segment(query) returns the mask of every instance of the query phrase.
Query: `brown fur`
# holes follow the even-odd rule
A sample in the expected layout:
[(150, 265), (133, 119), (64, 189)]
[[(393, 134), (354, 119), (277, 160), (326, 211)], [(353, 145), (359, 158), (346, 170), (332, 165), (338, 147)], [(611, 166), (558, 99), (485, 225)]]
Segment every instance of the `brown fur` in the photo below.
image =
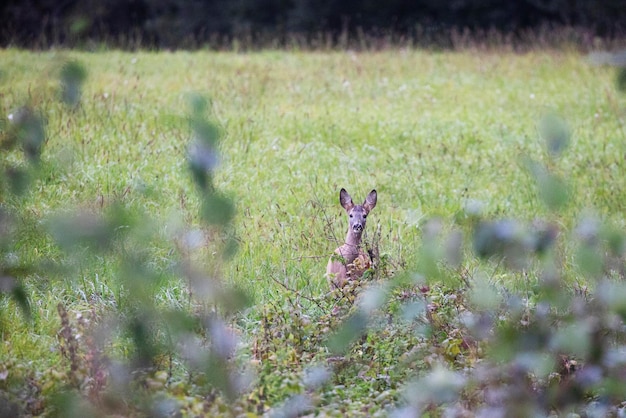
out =
[(345, 243), (336, 249), (328, 262), (326, 275), (331, 288), (341, 288), (345, 286), (347, 282), (361, 277), (365, 271), (371, 267), (371, 260), (368, 254), (360, 247), (362, 238), (362, 234), (365, 229), (367, 215), (376, 206), (377, 194), (375, 190), (371, 191), (362, 205), (355, 205), (347, 191), (342, 188), (340, 192), (340, 202), (348, 214), (349, 220), (349, 226), (345, 241)]

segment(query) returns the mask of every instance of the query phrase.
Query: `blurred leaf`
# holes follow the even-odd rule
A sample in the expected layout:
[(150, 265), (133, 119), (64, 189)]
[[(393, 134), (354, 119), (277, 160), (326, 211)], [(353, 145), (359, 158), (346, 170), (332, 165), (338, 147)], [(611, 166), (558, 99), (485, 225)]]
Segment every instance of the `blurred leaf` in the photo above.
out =
[(230, 402), (234, 401), (237, 392), (234, 386), (233, 376), (230, 373), (229, 363), (223, 358), (211, 352), (203, 365), (203, 370), (211, 386), (219, 389), (226, 397)]
[(401, 314), (403, 319), (408, 322), (412, 322), (417, 318), (425, 314), (426, 313), (427, 305), (425, 301), (421, 300), (417, 300), (417, 301), (409, 303), (403, 304)]
[(556, 175), (549, 173), (545, 176), (537, 179), (540, 197), (545, 204), (552, 210), (558, 210), (564, 207), (568, 203), (569, 197), (569, 189), (565, 180)]
[(444, 244), (445, 258), (446, 262), (453, 268), (456, 268), (460, 266), (463, 260), (463, 233), (459, 230), (453, 230), (447, 237)]
[(164, 277), (164, 272), (156, 267), (146, 252), (140, 251), (126, 253), (120, 261), (119, 279), (122, 280), (123, 286), (129, 290), (127, 297), (131, 303), (135, 303), (140, 304), (144, 313), (148, 312), (152, 307), (152, 300), (157, 289), (162, 285)]
[(582, 219), (577, 226), (575, 231), (578, 239), (580, 239), (584, 244), (589, 245), (596, 245), (600, 234), (601, 226), (601, 222), (594, 216), (590, 215), (586, 215)]
[(569, 197), (569, 188), (566, 182), (562, 178), (557, 175), (552, 173), (540, 163), (535, 161), (530, 158), (525, 158), (523, 162), (526, 167), (534, 178), (537, 184), (539, 197), (546, 205), (550, 210), (557, 210), (562, 208), (568, 203)]
[(239, 242), (237, 238), (233, 236), (229, 236), (226, 241), (225, 244), (223, 251), (223, 258), (226, 260), (230, 259), (235, 256), (239, 249)]
[(27, 319), (31, 319), (31, 311), (30, 304), (28, 299), (28, 295), (25, 289), (14, 277), (6, 276), (0, 276), (0, 294), (5, 294), (10, 295), (20, 308), (23, 314)]
[(404, 396), (410, 404), (419, 407), (424, 407), (431, 403), (442, 404), (455, 401), (466, 382), (466, 378), (459, 373), (450, 370), (440, 365), (436, 365), (431, 372), (424, 377), (413, 382), (406, 388)]
[(111, 231), (111, 235), (118, 237), (132, 231), (132, 234), (138, 237), (140, 241), (147, 241), (153, 232), (154, 226), (150, 218), (139, 210), (134, 210), (126, 207), (121, 203), (115, 202), (107, 207), (102, 219)]
[(179, 416), (180, 404), (174, 399), (163, 396), (161, 397), (157, 397), (151, 401), (152, 404), (150, 408), (150, 417), (155, 418), (167, 418)]
[(87, 72), (83, 65), (76, 61), (70, 61), (65, 63), (61, 71), (61, 79), (63, 82), (74, 83), (81, 83), (85, 81), (87, 76)]
[(464, 202), (463, 210), (468, 216), (476, 218), (482, 216), (484, 209), (485, 205), (482, 201), (475, 199), (469, 199)]
[(604, 51), (594, 51), (588, 54), (588, 59), (592, 64), (597, 65), (608, 65), (620, 67), (626, 67), (626, 50), (624, 51), (619, 51), (615, 53)]
[(513, 361), (515, 365), (539, 378), (544, 378), (548, 377), (550, 373), (554, 371), (555, 365), (554, 354), (546, 352), (521, 351), (516, 355)]
[(316, 365), (318, 366), (308, 366), (304, 369), (303, 374), (302, 382), (305, 387), (309, 390), (315, 390), (322, 386), (326, 382), (332, 377), (332, 371), (324, 366)]
[(43, 118), (30, 107), (22, 107), (16, 111), (13, 117), (13, 126), (16, 134), (15, 138), (19, 141), (26, 156), (31, 163), (38, 163), (46, 138)]
[(8, 276), (0, 276), (0, 293), (12, 293), (15, 288), (18, 284), (15, 278)]
[(66, 250), (70, 250), (77, 247), (86, 246), (96, 249), (105, 249), (110, 247), (113, 237), (113, 231), (110, 225), (100, 217), (85, 213), (77, 213), (79, 214), (61, 215), (54, 217), (48, 221), (48, 228), (57, 243)]
[(147, 316), (146, 311), (129, 317), (126, 326), (126, 330), (133, 342), (133, 346), (135, 350), (134, 355), (134, 362), (137, 367), (145, 367), (150, 366), (158, 353), (161, 352), (161, 348), (156, 339), (156, 322), (157, 318)]
[(600, 251), (596, 246), (582, 243), (579, 247), (576, 253), (576, 260), (577, 264), (586, 275), (590, 276), (590, 278), (599, 278), (603, 272), (604, 264), (604, 258)]
[(512, 220), (503, 220), (494, 222), (484, 221), (478, 224), (474, 231), (473, 240), (474, 250), (479, 257), (484, 258), (488, 258), (501, 252), (503, 245), (513, 240), (518, 230), (518, 226), (516, 222)]
[(341, 326), (338, 331), (331, 336), (328, 342), (328, 346), (331, 352), (338, 354), (344, 353), (348, 349), (349, 345), (365, 331), (367, 326), (367, 317), (364, 313), (359, 311), (352, 314)]
[(238, 286), (224, 290), (220, 296), (219, 302), (221, 307), (226, 315), (233, 314), (244, 309), (248, 307), (252, 304), (252, 300), (249, 294), (245, 289)]
[(481, 221), (475, 228), (473, 234), (473, 245), (475, 253), (480, 257), (484, 259), (488, 259), (494, 256), (502, 257), (508, 266), (515, 268), (524, 268), (528, 262), (528, 258), (532, 247), (532, 240), (527, 231), (518, 221), (511, 219), (502, 219), (494, 221)]
[(618, 91), (623, 92), (621, 93), (626, 93), (626, 68), (620, 68), (617, 75), (616, 82)]
[(548, 152), (553, 156), (559, 156), (568, 146), (570, 142), (570, 131), (565, 121), (557, 115), (551, 113), (542, 117), (539, 123), (539, 133), (546, 143)]
[(611, 311), (621, 316), (622, 320), (626, 320), (626, 283), (619, 282), (617, 283), (604, 280), (600, 282), (600, 283), (596, 292), (598, 298), (604, 306), (605, 306)]
[(533, 250), (540, 255), (544, 254), (552, 248), (556, 241), (558, 234), (558, 229), (555, 225), (540, 221), (534, 221), (531, 232)]
[(216, 316), (211, 316), (208, 321), (207, 326), (212, 344), (212, 352), (224, 361), (231, 357), (235, 352), (238, 340), (234, 331), (229, 327), (225, 323), (222, 319)]
[(416, 270), (424, 276), (428, 283), (442, 279), (443, 275), (439, 263), (441, 260), (441, 256), (440, 249), (437, 242), (422, 241), (423, 242), (418, 254)]
[(204, 221), (211, 225), (226, 225), (231, 222), (235, 214), (235, 206), (231, 199), (218, 193), (212, 193), (204, 197), (201, 209), (201, 216)]
[(371, 286), (365, 289), (361, 295), (358, 301), (358, 305), (361, 311), (367, 314), (371, 314), (378, 309), (387, 301), (388, 297), (388, 290), (385, 286), (381, 285), (382, 286)]
[(219, 165), (220, 161), (220, 157), (215, 145), (201, 140), (196, 139), (189, 145), (188, 152), (188, 161), (193, 172), (204, 173), (212, 173)]
[(542, 304), (538, 304), (533, 315), (522, 319), (515, 317), (513, 321), (508, 321), (501, 324), (496, 328), (495, 340), (498, 344), (493, 344), (488, 347), (489, 351), (489, 356), (497, 361), (504, 362), (511, 362), (522, 353), (544, 353), (555, 330), (551, 327), (553, 318), (549, 318), (550, 306), (547, 302)]
[(218, 285), (217, 281), (209, 276), (203, 271), (192, 265), (183, 265), (182, 268), (184, 276), (186, 277), (193, 293), (202, 300), (213, 300), (218, 292)]
[(8, 167), (5, 172), (5, 176), (9, 183), (9, 188), (12, 194), (19, 196), (23, 195), (27, 191), (29, 187), (31, 182), (31, 178), (30, 173), (26, 170), (22, 168), (18, 167)]
[(59, 416), (70, 418), (95, 417), (100, 416), (97, 409), (77, 393), (72, 392), (68, 390), (69, 391), (64, 391), (53, 397), (52, 403), (54, 407), (55, 412), (57, 412)]
[(200, 94), (192, 93), (189, 98), (189, 104), (191, 108), (191, 112), (193, 116), (200, 117), (204, 117), (205, 114), (211, 103), (209, 99)]
[(88, 18), (83, 16), (80, 16), (72, 20), (70, 27), (70, 32), (74, 35), (79, 36), (88, 31), (91, 26), (91, 22)]
[(193, 118), (191, 121), (191, 125), (194, 136), (194, 139), (211, 147), (216, 147), (220, 137), (220, 129), (212, 122), (204, 119), (198, 118)]
[(13, 298), (20, 308), (22, 312), (27, 319), (31, 319), (31, 310), (27, 292), (23, 286), (18, 284), (13, 288), (12, 295)]
[(61, 80), (61, 97), (63, 102), (70, 107), (76, 107), (80, 101), (82, 89), (82, 85), (86, 79), (87, 75), (86, 69), (77, 61), (69, 61), (62, 67), (60, 76)]
[(179, 310), (170, 310), (163, 312), (162, 317), (166, 326), (171, 330), (172, 334), (182, 334), (190, 332), (196, 329), (200, 326), (198, 318), (191, 316), (187, 313), (183, 311)]
[(617, 228), (606, 226), (608, 227), (603, 228), (603, 235), (607, 242), (608, 246), (611, 251), (612, 255), (618, 257), (622, 256), (626, 251), (626, 238), (623, 232)]
[(441, 261), (443, 261), (444, 253), (441, 241), (441, 233), (443, 226), (441, 219), (437, 218), (433, 218), (426, 221), (422, 227), (423, 234), (422, 239), (422, 244), (418, 253), (416, 271), (423, 275), (429, 283), (444, 278), (440, 266)]
[(491, 284), (484, 278), (477, 277), (470, 291), (470, 300), (479, 310), (484, 311), (492, 310), (498, 307), (502, 301), (501, 297)]
[(310, 411), (314, 408), (314, 406), (309, 395), (297, 394), (290, 397), (286, 400), (283, 403), (273, 410), (269, 417), (274, 418), (293, 418), (305, 416)]
[(592, 330), (590, 322), (585, 318), (584, 318), (565, 325), (556, 330), (551, 342), (552, 347), (556, 352), (564, 354), (573, 355), (581, 359), (585, 359), (589, 353), (592, 343), (590, 339)]
[(16, 229), (16, 225), (14, 217), (4, 208), (0, 204), (0, 251), (5, 250), (11, 251), (9, 250), (13, 245), (14, 234)]

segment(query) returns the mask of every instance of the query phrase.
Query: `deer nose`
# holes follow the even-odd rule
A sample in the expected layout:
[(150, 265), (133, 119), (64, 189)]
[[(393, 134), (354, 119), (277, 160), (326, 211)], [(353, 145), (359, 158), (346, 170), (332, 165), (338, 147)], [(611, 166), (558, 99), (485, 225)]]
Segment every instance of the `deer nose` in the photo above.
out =
[(358, 232), (362, 231), (363, 229), (363, 225), (360, 223), (356, 223), (353, 225), (353, 229)]

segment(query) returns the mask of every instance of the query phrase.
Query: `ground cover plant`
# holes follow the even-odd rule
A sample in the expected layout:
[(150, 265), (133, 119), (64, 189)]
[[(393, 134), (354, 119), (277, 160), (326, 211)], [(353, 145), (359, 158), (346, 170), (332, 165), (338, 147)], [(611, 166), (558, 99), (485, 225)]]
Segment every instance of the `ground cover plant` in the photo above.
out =
[[(624, 98), (616, 87), (616, 69), (595, 65), (577, 51), (536, 51), (519, 55), (502, 49), (440, 52), (400, 49), (374, 52), (331, 51), (323, 52), (194, 53), (44, 52), (2, 51), (0, 111), (3, 149), (1, 213), (0, 397), (3, 416), (28, 415), (285, 415), (511, 416), (577, 413), (588, 417), (620, 413), (624, 399), (624, 220), (623, 216)], [(342, 186), (361, 199), (375, 186), (379, 202), (368, 222), (367, 244), (378, 256), (374, 270), (343, 290), (331, 292), (323, 275), (329, 255), (345, 235), (345, 218), (337, 199)]]

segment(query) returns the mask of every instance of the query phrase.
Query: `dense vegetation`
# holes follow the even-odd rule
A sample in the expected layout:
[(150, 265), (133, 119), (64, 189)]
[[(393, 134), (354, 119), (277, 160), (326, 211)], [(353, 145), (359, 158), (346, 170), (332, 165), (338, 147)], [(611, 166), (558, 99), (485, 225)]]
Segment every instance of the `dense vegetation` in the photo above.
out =
[[(625, 99), (615, 87), (615, 68), (594, 65), (576, 52), (539, 51), (522, 55), (500, 51), (428, 52), (406, 49), (375, 52), (146, 53), (2, 52), (0, 246), (0, 415), (98, 416), (302, 415), (492, 416), (615, 415), (623, 412), (626, 366), (624, 258), (626, 251), (622, 205), (626, 181), (623, 175)], [(375, 186), (379, 203), (368, 219), (367, 245), (379, 256), (374, 270), (342, 291), (330, 292), (323, 274), (327, 258), (342, 237), (346, 223), (336, 195), (343, 185), (359, 200)]]
[[(435, 0), (394, 0), (383, 2), (367, 0), (237, 0), (132, 0), (63, 1), (47, 0), (5, 0), (0, 7), (0, 19), (3, 23), (0, 33), (0, 45), (43, 48), (60, 45), (90, 48), (105, 43), (119, 47), (185, 48), (205, 46), (222, 47), (232, 43), (245, 47), (287, 45), (327, 46), (336, 45), (358, 47), (369, 41), (375, 46), (390, 40), (417, 45), (447, 47), (454, 45), (457, 34), (469, 30), (475, 38), (486, 31), (490, 37), (497, 33), (507, 38), (528, 42), (527, 35), (539, 28), (569, 27), (568, 37), (592, 46), (595, 36), (612, 37), (624, 34), (626, 18), (626, 2), (622, 0), (513, 0), (505, 1), (483, 0), (456, 0), (452, 2)], [(544, 39), (551, 42), (551, 35)], [(456, 35), (450, 30), (457, 28)]]

